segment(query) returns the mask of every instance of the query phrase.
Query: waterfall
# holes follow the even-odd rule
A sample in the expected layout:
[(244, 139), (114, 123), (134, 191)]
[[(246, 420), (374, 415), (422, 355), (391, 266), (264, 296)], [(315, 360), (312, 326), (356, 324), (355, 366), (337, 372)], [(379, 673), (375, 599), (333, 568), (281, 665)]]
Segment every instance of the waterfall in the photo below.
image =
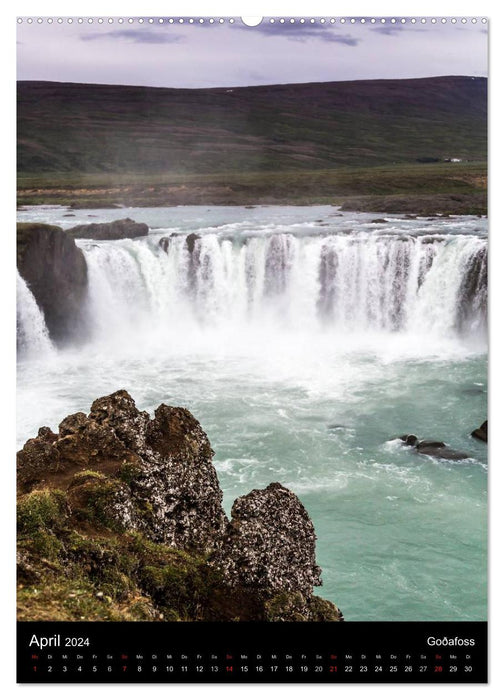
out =
[(17, 270), (17, 339), (18, 349), (22, 355), (28, 355), (37, 356), (48, 354), (53, 348), (45, 322), (44, 315), (38, 306), (32, 293), (24, 280)]
[(407, 332), (453, 336), (484, 332), (486, 327), (486, 271), (487, 239), (477, 235), (406, 235), (360, 232), (312, 236), (296, 236), (290, 233), (223, 237), (213, 233), (189, 236), (178, 234), (162, 238), (152, 235), (145, 239), (82, 244), (88, 265), (90, 313), (97, 336), (153, 330), (169, 334), (185, 327), (236, 327), (253, 324), (335, 332)]

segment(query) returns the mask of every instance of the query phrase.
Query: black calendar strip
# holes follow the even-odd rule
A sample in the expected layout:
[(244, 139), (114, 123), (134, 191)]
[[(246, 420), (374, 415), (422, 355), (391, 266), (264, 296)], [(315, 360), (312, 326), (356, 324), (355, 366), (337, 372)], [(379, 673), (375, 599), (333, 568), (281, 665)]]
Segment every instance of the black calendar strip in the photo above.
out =
[(483, 683), (487, 681), (487, 625), (483, 622), (444, 623), (154, 623), (34, 623), (18, 623), (18, 683), (86, 683), (255, 682), (388, 683), (392, 682), (437, 683)]

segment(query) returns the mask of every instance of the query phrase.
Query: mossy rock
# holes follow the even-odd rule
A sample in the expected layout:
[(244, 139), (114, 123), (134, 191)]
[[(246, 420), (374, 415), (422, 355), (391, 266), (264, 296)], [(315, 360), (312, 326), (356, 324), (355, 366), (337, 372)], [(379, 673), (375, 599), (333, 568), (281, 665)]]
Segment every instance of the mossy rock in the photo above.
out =
[(132, 577), (138, 565), (133, 555), (131, 556), (112, 540), (92, 538), (83, 536), (76, 532), (72, 532), (68, 537), (65, 543), (65, 560), (77, 575), (84, 575), (105, 594), (117, 601), (123, 601), (127, 599), (130, 593), (134, 593), (137, 587)]
[(68, 505), (66, 496), (64, 492), (57, 490), (42, 489), (33, 491), (21, 497), (17, 503), (17, 527), (19, 535), (33, 536), (45, 530), (56, 531), (64, 526), (66, 520), (68, 515)]
[(317, 596), (312, 596), (308, 603), (311, 619), (316, 622), (337, 622), (343, 620), (343, 616), (339, 608), (330, 601)]
[(305, 621), (336, 622), (342, 620), (342, 615), (338, 608), (331, 602), (316, 596), (313, 596), (307, 599), (299, 592), (282, 592), (265, 603), (266, 619), (273, 622), (290, 621)]
[(196, 619), (200, 616), (207, 605), (217, 581), (209, 567), (199, 559), (191, 557), (181, 553), (174, 553), (170, 562), (160, 566), (146, 565), (139, 573), (139, 578), (143, 590), (147, 592), (164, 613), (166, 619)]
[(70, 483), (70, 488), (76, 487), (93, 480), (106, 480), (106, 476), (103, 473), (91, 470), (82, 470), (74, 474)]
[(117, 532), (125, 532), (128, 528), (128, 523), (131, 519), (131, 494), (129, 489), (123, 481), (105, 476), (97, 472), (85, 471), (76, 474), (69, 490), (69, 499), (75, 518), (89, 526), (108, 529)]
[(224, 620), (263, 620), (276, 621), (337, 620), (342, 617), (335, 605), (316, 597), (308, 598), (300, 593), (283, 592), (265, 601), (265, 593), (246, 587), (230, 587), (220, 570), (209, 563), (208, 556), (172, 548), (165, 544), (154, 541), (134, 527), (139, 508), (145, 511), (142, 523), (152, 507), (150, 503), (131, 496), (138, 469), (126, 461), (114, 477), (90, 470), (75, 473), (66, 492), (44, 488), (22, 495), (18, 498), (18, 620), (93, 620), (113, 621), (126, 620), (201, 621)]
[(72, 578), (59, 577), (51, 579), (47, 579), (38, 586), (24, 587), (18, 591), (18, 620), (84, 621), (117, 621), (130, 618), (127, 613), (127, 609), (121, 608), (115, 601), (101, 593), (84, 578)]
[(266, 620), (271, 622), (294, 621), (306, 621), (308, 618), (308, 614), (305, 597), (299, 592), (283, 592), (268, 600), (265, 605)]
[(139, 465), (132, 462), (128, 462), (124, 461), (117, 473), (117, 478), (124, 482), (129, 486), (141, 475), (143, 470)]

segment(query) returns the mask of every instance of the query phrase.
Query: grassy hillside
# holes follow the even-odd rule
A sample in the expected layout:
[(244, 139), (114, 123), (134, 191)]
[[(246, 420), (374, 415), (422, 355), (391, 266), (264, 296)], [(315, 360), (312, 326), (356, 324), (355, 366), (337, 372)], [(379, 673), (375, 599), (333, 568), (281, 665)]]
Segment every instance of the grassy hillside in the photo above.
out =
[(398, 162), (410, 163), (423, 158), (457, 157), (466, 160), (484, 160), (486, 156), (486, 78), (442, 77), (411, 80), (379, 80), (194, 90), (38, 82), (19, 82), (18, 87), (18, 168), (20, 172), (73, 172), (214, 173), (232, 171), (268, 171), (329, 169), (345, 165), (368, 166)]
[(437, 213), (463, 213), (484, 214), (486, 210), (486, 163), (437, 163), (425, 164), (381, 166), (370, 168), (341, 168), (332, 170), (255, 173), (225, 173), (214, 175), (145, 175), (141, 173), (80, 175), (67, 173), (22, 175), (18, 182), (18, 205), (56, 204), (79, 208), (123, 206), (222, 205), (285, 204), (326, 204), (343, 205), (348, 209), (426, 214)]
[[(453, 211), (483, 212), (485, 205), (486, 171), (487, 80), (482, 78), (443, 77), (408, 80), (380, 80), (192, 90), (41, 82), (18, 82), (18, 203), (23, 204), (49, 202), (79, 206), (191, 204), (314, 203), (350, 204), (366, 207), (374, 195), (373, 208), (380, 210), (379, 196), (406, 196), (409, 201), (397, 204), (400, 210), (409, 210), (411, 196), (423, 195), (425, 211), (449, 211), (452, 196), (462, 197)], [(460, 158), (463, 163), (443, 163), (444, 158)]]

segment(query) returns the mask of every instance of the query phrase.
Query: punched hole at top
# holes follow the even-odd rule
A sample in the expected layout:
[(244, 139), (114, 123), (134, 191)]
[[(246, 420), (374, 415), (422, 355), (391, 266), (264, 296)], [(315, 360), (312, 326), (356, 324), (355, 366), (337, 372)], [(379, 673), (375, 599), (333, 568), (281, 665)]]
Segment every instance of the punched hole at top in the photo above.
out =
[(241, 19), (243, 23), (247, 26), (252, 27), (258, 26), (262, 21), (263, 17), (242, 17)]

